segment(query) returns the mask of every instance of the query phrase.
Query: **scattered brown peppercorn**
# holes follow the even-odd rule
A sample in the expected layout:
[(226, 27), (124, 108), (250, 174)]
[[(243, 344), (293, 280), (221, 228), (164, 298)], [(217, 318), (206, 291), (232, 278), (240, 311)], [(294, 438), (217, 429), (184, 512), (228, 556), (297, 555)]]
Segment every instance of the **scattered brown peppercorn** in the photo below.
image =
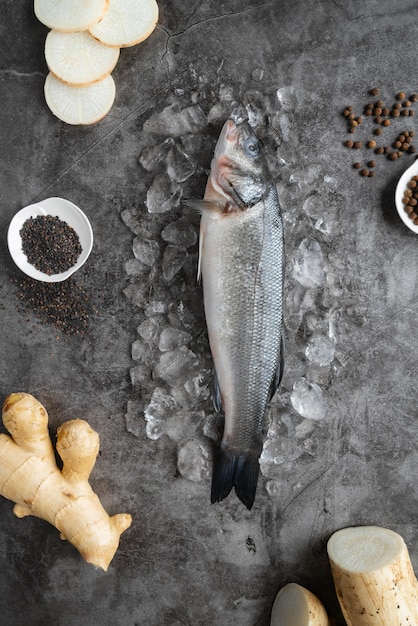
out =
[(382, 108), (380, 107), (375, 107), (373, 110), (373, 114), (377, 116), (380, 116), (382, 113)]
[(360, 169), (361, 165), (361, 163), (360, 162), (356, 162), (353, 164), (353, 168), (356, 169)]
[(375, 176), (375, 172), (376, 171), (373, 170), (369, 171), (368, 175), (369, 177), (373, 177)]
[(400, 116), (400, 112), (399, 109), (395, 109), (395, 107), (391, 112), (391, 116), (394, 117), (398, 117)]
[(362, 142), (360, 141), (356, 141), (354, 142), (352, 147), (355, 149), (360, 149), (362, 146)]
[(380, 124), (384, 123), (383, 122), (383, 118), (380, 116), (379, 116), (374, 119), (375, 123)]
[(368, 167), (371, 168), (375, 168), (376, 166), (376, 162), (374, 160), (370, 160), (367, 164)]
[(398, 153), (396, 152), (391, 152), (388, 154), (388, 158), (391, 160), (396, 160), (398, 157)]
[(363, 168), (360, 172), (360, 175), (364, 177), (370, 176), (369, 175), (369, 170), (367, 168)]
[(408, 107), (408, 109), (411, 105), (411, 101), (409, 100), (405, 100), (402, 104), (403, 107)]
[(376, 146), (376, 141), (374, 140), (369, 140), (366, 145), (368, 149), (369, 148), (375, 148)]
[(410, 100), (413, 102), (417, 102), (418, 100), (418, 94), (415, 94), (415, 93), (410, 96)]
[(364, 115), (371, 116), (373, 113), (373, 109), (371, 108), (365, 108), (364, 113), (366, 114)]
[(385, 119), (382, 121), (382, 125), (386, 127), (390, 126), (391, 125), (391, 121), (389, 119)]
[(384, 107), (382, 110), (382, 115), (386, 117), (390, 115), (390, 109), (388, 107)]
[(410, 145), (407, 151), (408, 154), (414, 154), (416, 150), (415, 151), (415, 146), (411, 145)]
[(382, 134), (382, 130), (381, 128), (377, 128), (373, 130), (373, 134), (377, 136), (380, 136)]
[(415, 110), (414, 109), (410, 109), (409, 111), (409, 115), (412, 116), (416, 115), (415, 114)]
[(344, 142), (344, 146), (348, 148), (353, 148), (354, 142), (351, 140), (347, 140)]
[(383, 154), (384, 154), (384, 149), (383, 147), (379, 147), (375, 149), (375, 153), (380, 155)]
[(405, 92), (402, 91), (400, 92), (396, 95), (396, 99), (399, 100), (404, 100), (405, 96)]
[(404, 109), (400, 112), (401, 116), (409, 116), (410, 111), (408, 109)]
[(379, 94), (379, 88), (375, 87), (374, 87), (372, 88), (371, 88), (369, 92), (371, 94), (369, 95), (375, 96)]

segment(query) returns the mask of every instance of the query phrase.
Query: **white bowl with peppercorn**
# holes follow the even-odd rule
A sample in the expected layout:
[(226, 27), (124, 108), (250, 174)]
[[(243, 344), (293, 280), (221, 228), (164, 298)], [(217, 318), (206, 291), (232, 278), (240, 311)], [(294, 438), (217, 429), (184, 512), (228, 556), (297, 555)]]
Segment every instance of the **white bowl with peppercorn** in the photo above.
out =
[(90, 254), (93, 243), (93, 233), (89, 220), (80, 208), (65, 198), (51, 197), (23, 208), (11, 220), (8, 231), (8, 245), (11, 256), (19, 269), (32, 278), (45, 282), (57, 282), (64, 281), (81, 267), (86, 261)]
[(395, 204), (400, 217), (404, 224), (412, 231), (418, 235), (418, 158), (413, 164), (406, 169), (398, 181), (395, 192)]

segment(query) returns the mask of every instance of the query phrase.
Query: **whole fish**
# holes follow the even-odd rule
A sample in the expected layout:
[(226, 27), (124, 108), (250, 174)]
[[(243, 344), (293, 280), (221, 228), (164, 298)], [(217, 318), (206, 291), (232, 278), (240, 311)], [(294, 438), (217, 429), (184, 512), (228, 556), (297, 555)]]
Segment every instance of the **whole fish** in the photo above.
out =
[(211, 351), (215, 368), (214, 405), (218, 411), (223, 407), (225, 418), (224, 431), (219, 456), (213, 472), (211, 502), (217, 502), (227, 497), (233, 487), (241, 501), (250, 509), (254, 503), (259, 471), (259, 458), (262, 447), (261, 428), (267, 405), (280, 383), (284, 364), (283, 321), (283, 290), (284, 256), (283, 228), (276, 188), (271, 181), (266, 161), (257, 138), (248, 122), (227, 119), (217, 142), (203, 201), (198, 202), (201, 210), (199, 272), (202, 277), (205, 314)]

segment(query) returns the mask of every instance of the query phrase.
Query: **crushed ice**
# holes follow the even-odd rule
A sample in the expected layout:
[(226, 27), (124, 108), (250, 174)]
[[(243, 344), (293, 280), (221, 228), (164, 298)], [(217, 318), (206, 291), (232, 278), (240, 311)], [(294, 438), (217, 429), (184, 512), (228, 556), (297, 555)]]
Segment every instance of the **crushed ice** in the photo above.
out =
[[(125, 260), (127, 284), (124, 293), (137, 309), (141, 319), (132, 346), (133, 366), (130, 371), (134, 399), (128, 405), (125, 418), (128, 431), (136, 437), (146, 435), (151, 441), (167, 436), (175, 443), (178, 451), (177, 465), (180, 476), (192, 481), (208, 480), (211, 472), (213, 442), (221, 439), (222, 417), (214, 414), (211, 399), (212, 366), (204, 321), (201, 288), (197, 281), (199, 215), (182, 203), (184, 198), (202, 198), (216, 141), (225, 119), (231, 115), (238, 123), (246, 118), (263, 140), (267, 159), (281, 201), (286, 241), (286, 303), (287, 363), (281, 389), (272, 402), (266, 419), (265, 440), (260, 463), (270, 498), (281, 498), (286, 480), (295, 488), (302, 475), (294, 472), (295, 462), (306, 472), (317, 451), (315, 431), (328, 423), (327, 393), (333, 381), (336, 358), (344, 360), (338, 349), (340, 320), (343, 314), (336, 302), (344, 267), (336, 261), (332, 266), (331, 235), (340, 215), (345, 209), (345, 200), (338, 192), (338, 181), (315, 153), (315, 141), (320, 145), (320, 137), (315, 137), (314, 117), (325, 114), (316, 96), (290, 86), (279, 86), (275, 91), (265, 82), (263, 69), (255, 67), (252, 73), (253, 87), (238, 97), (227, 81), (215, 84), (204, 76), (199, 76), (193, 92), (180, 84), (144, 121), (138, 151), (138, 180), (143, 190), (137, 207), (124, 208), (120, 217), (133, 234), (132, 258)], [(300, 151), (305, 142), (310, 142), (309, 159)]]

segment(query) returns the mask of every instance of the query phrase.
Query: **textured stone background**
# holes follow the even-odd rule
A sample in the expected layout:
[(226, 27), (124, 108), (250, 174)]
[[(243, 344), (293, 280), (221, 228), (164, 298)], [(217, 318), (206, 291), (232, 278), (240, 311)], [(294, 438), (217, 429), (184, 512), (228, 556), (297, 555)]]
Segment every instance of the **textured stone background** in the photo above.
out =
[[(230, 2), (161, 0), (159, 26), (145, 43), (123, 51), (114, 73), (118, 93), (110, 114), (95, 127), (73, 128), (52, 117), (43, 100), (43, 83), (47, 72), (42, 51), (47, 30), (35, 19), (31, 2), (3, 1), (1, 10), (0, 113), (1, 147), (0, 275), (2, 344), (0, 362), (1, 399), (17, 389), (33, 393), (48, 409), (52, 434), (65, 419), (83, 417), (101, 434), (101, 452), (90, 480), (109, 513), (130, 512), (134, 518), (107, 573), (94, 570), (48, 524), (35, 518), (15, 519), (10, 501), (0, 499), (0, 611), (5, 625), (213, 626), (267, 626), (276, 591), (288, 581), (300, 582), (318, 595), (339, 626), (343, 623), (333, 588), (325, 545), (330, 533), (347, 525), (374, 524), (390, 527), (404, 536), (417, 572), (416, 523), (416, 410), (417, 332), (415, 326), (418, 255), (415, 237), (397, 217), (393, 201), (396, 182), (414, 156), (404, 156), (396, 162), (377, 156), (376, 176), (365, 179), (352, 169), (352, 161), (372, 158), (365, 148), (355, 155), (342, 145), (348, 136), (341, 112), (349, 103), (361, 114), (371, 86), (380, 86), (380, 97), (391, 104), (397, 91), (418, 92), (416, 45), (418, 9), (412, 0), (282, 1), (234, 0)], [(287, 363), (283, 384), (267, 415), (258, 495), (252, 512), (245, 511), (234, 495), (212, 507), (209, 500), (212, 453), (219, 426), (209, 398), (210, 362), (199, 286), (196, 281), (198, 217), (180, 202), (187, 197), (202, 197), (214, 144), (224, 119), (237, 102), (244, 104), (264, 142), (282, 205), (285, 226)], [(54, 195), (69, 199), (85, 210), (96, 234), (92, 256), (74, 279), (87, 289), (97, 310), (86, 337), (70, 337), (16, 308), (17, 272), (7, 252), (6, 237), (9, 221), (21, 207)], [(415, 117), (397, 119), (383, 135), (389, 145), (400, 130), (414, 129)], [(372, 122), (368, 119), (355, 135), (364, 141), (371, 137)], [(162, 193), (166, 211), (160, 213), (149, 189)], [(154, 164), (148, 158), (153, 148), (159, 156)]]

